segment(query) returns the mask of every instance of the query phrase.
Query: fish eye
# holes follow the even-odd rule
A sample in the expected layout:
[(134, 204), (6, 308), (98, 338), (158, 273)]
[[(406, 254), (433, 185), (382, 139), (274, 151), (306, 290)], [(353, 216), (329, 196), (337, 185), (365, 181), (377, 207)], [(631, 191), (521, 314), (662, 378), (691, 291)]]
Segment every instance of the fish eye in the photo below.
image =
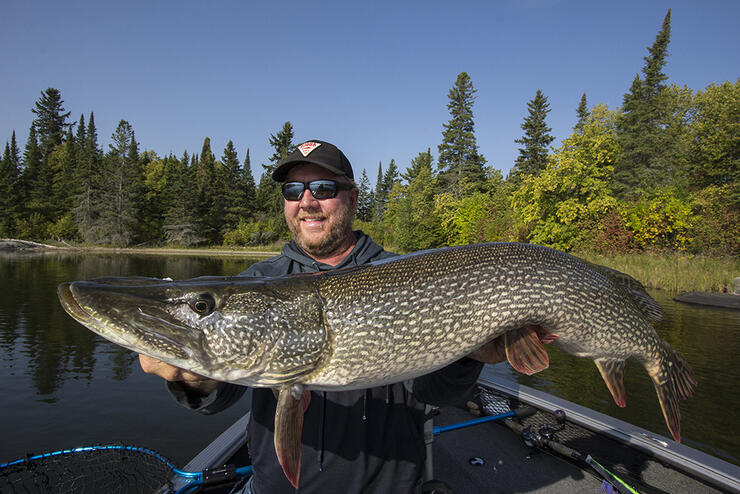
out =
[(215, 308), (215, 301), (212, 295), (205, 293), (197, 296), (190, 305), (193, 310), (200, 315), (203, 316), (210, 314)]

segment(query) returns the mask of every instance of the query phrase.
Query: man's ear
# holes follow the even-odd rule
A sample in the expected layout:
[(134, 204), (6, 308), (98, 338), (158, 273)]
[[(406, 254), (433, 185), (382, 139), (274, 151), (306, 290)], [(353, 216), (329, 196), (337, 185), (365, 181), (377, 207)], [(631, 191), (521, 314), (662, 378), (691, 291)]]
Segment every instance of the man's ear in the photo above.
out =
[(357, 202), (359, 194), (359, 191), (356, 187), (352, 189), (351, 188), (350, 193), (351, 207), (353, 211), (353, 213), (356, 209)]

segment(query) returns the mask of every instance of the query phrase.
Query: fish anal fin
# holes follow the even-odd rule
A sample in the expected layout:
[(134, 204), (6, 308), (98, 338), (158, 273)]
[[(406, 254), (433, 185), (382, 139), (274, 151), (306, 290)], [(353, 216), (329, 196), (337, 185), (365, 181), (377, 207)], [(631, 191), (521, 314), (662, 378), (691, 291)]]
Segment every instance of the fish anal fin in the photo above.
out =
[(528, 325), (521, 328), (504, 333), (504, 340), (506, 356), (513, 368), (519, 372), (529, 375), (539, 372), (549, 367), (549, 357), (539, 337), (538, 332), (539, 326)]
[(299, 385), (286, 385), (280, 388), (275, 418), (274, 446), (280, 464), (286, 477), (293, 486), (297, 489), (299, 480), (301, 452), (301, 439), (304, 413), (310, 402), (310, 392), (304, 389)]
[(624, 379), (626, 364), (626, 360), (608, 359), (600, 359), (594, 361), (600, 373), (616, 404), (622, 408), (626, 406), (626, 393), (624, 385)]

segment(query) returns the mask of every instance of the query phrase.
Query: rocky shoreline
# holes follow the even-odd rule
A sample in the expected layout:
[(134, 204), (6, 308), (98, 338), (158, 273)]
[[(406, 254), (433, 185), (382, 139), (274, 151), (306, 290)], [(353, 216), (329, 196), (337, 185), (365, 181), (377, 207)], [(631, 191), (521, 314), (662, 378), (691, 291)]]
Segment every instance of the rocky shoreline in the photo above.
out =
[(9, 251), (16, 251), (35, 250), (50, 249), (54, 250), (65, 249), (64, 247), (59, 247), (26, 240), (4, 238), (0, 240), (0, 250)]

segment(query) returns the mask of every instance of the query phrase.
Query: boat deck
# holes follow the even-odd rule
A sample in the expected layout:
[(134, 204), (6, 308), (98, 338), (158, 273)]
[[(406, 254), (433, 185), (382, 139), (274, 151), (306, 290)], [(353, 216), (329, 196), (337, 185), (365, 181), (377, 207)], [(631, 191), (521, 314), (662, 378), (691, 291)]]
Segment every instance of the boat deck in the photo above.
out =
[[(459, 494), (534, 493), (600, 493), (602, 486), (602, 479), (589, 469), (584, 469), (556, 454), (537, 450), (527, 447), (520, 436), (514, 433), (503, 424), (497, 422), (444, 433), (434, 438), (433, 450), (434, 468), (434, 477), (447, 483)], [(602, 463), (608, 463), (611, 469), (620, 466), (611, 459), (621, 456), (634, 467), (639, 465), (639, 470), (630, 470), (631, 474), (641, 479), (622, 479), (642, 493), (686, 493), (697, 494), (725, 492), (649, 458), (638, 458), (639, 454), (617, 443), (601, 437), (598, 445), (594, 444), (590, 453)], [(446, 408), (434, 421), (440, 425), (452, 424), (471, 419), (471, 414), (460, 409)], [(471, 464), (471, 458), (481, 458), (484, 464)], [(611, 450), (607, 456), (596, 451)]]
[[(679, 493), (704, 494), (730, 492), (740, 494), (740, 468), (711, 456), (618, 420), (528, 387), (494, 382), (485, 371), (481, 377), (482, 390), (478, 402), (481, 410), (491, 415), (525, 406), (534, 408), (537, 412), (529, 417), (497, 421), (441, 433), (432, 439), (433, 478), (445, 482), (458, 494), (530, 493), (590, 493), (611, 492), (596, 471), (583, 463), (575, 453), (588, 454), (640, 493)], [(246, 415), (233, 425), (186, 466), (185, 470), (197, 471), (229, 462), (237, 466), (250, 464), (245, 441)], [(441, 409), (434, 421), (436, 426), (458, 424), (476, 418), (467, 410), (449, 407)], [(525, 427), (529, 431), (542, 432), (555, 439), (558, 453), (528, 446), (524, 443), (522, 431)], [(554, 413), (562, 410), (567, 420), (563, 422)], [(175, 489), (184, 485), (178, 480)]]

